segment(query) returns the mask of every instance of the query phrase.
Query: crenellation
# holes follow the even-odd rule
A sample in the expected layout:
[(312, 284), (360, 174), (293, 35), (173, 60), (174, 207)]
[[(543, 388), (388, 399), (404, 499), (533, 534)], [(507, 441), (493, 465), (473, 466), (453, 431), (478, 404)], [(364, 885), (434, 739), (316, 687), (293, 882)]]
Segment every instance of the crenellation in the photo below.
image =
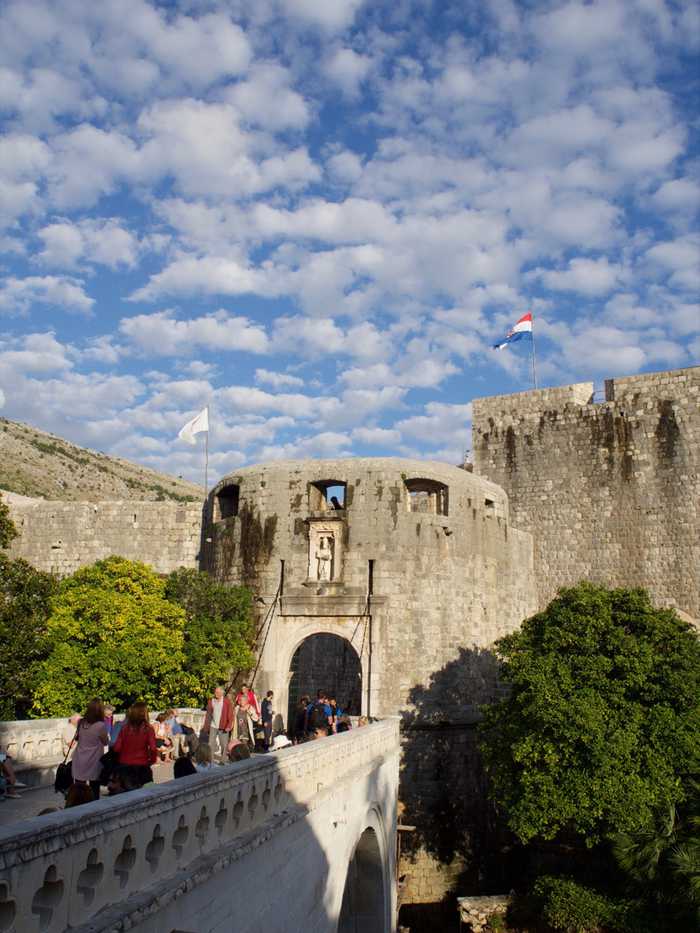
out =
[(514, 525), (533, 534), (539, 605), (544, 606), (561, 587), (587, 578), (607, 585), (645, 586), (660, 604), (674, 606), (700, 619), (700, 534), (699, 530), (700, 366), (681, 370), (608, 379), (605, 383), (605, 401), (595, 402), (592, 383), (479, 399), (473, 402), (474, 471), (500, 485), (507, 492)]

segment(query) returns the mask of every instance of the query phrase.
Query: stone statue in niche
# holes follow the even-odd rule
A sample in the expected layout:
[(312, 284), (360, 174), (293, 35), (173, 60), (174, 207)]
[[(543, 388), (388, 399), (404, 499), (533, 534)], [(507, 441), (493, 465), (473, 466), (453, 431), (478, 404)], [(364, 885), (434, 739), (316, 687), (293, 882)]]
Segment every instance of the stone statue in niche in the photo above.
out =
[(330, 581), (333, 579), (333, 537), (321, 536), (316, 550), (317, 570), (317, 580)]
[(310, 522), (309, 529), (309, 551), (308, 580), (328, 583), (339, 581), (341, 574), (341, 533), (342, 525), (337, 522)]

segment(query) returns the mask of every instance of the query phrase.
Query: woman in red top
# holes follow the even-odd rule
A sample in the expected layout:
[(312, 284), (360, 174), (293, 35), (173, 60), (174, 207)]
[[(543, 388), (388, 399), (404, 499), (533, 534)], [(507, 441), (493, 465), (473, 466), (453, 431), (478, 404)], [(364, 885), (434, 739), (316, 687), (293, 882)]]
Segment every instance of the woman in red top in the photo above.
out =
[(132, 705), (127, 713), (126, 720), (113, 747), (118, 756), (118, 771), (127, 774), (133, 786), (137, 788), (153, 781), (152, 765), (157, 761), (156, 740), (154, 731), (150, 724), (146, 704), (141, 701)]

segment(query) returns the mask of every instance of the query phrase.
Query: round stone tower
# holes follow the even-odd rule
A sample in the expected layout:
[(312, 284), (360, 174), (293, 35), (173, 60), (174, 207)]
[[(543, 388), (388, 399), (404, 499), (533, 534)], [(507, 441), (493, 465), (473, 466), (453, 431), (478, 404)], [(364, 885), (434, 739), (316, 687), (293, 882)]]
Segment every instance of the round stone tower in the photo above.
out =
[[(373, 715), (395, 714), (414, 706), (413, 692), (458, 657), (460, 648), (484, 647), (517, 626), (535, 607), (531, 538), (509, 526), (507, 497), (500, 487), (467, 471), (444, 464), (396, 458), (365, 458), (309, 461), (280, 461), (238, 470), (220, 481), (209, 496), (202, 563), (221, 582), (248, 585), (255, 594), (261, 653), (256, 688), (274, 690), (277, 708), (284, 713), (298, 694), (321, 687), (341, 693), (337, 700), (353, 711)], [(491, 672), (474, 671), (474, 682), (461, 699), (479, 703), (488, 691)]]

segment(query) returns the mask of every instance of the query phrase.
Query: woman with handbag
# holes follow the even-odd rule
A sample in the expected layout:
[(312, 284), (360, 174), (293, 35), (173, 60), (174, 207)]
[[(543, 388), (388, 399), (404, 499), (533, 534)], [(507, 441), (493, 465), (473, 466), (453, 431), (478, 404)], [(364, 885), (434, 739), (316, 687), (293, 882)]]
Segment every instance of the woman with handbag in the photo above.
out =
[(126, 775), (130, 783), (135, 789), (153, 781), (152, 765), (157, 761), (156, 739), (154, 730), (149, 721), (147, 705), (142, 702), (137, 702), (130, 707), (126, 715), (126, 720), (112, 749), (118, 756), (118, 771)]
[(101, 759), (108, 744), (109, 738), (104, 719), (104, 708), (101, 699), (92, 699), (88, 705), (85, 714), (78, 725), (76, 732), (76, 742), (72, 760), (72, 778), (74, 784), (89, 785), (96, 800), (100, 798), (100, 783), (99, 779), (102, 771)]

